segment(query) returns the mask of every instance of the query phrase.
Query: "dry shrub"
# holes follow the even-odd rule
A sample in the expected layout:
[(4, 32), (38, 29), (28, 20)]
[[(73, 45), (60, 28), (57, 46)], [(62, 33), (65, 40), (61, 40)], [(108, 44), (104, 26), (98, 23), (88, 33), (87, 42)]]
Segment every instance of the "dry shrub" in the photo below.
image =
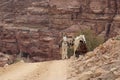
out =
[(76, 36), (81, 35), (79, 34), (84, 35), (85, 35), (86, 40), (87, 44), (87, 47), (89, 51), (92, 51), (98, 46), (104, 42), (104, 38), (103, 37), (99, 37), (91, 30), (83, 30), (78, 32), (74, 35)]

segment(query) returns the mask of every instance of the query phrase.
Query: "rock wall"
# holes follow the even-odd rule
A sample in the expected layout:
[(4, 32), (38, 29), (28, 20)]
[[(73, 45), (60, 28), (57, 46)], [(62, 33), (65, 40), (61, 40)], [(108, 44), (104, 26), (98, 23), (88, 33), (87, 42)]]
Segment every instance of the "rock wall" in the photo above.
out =
[(38, 31), (23, 30), (19, 29), (21, 30), (13, 29), (6, 29), (2, 28), (0, 34), (1, 32), (0, 39), (1, 37), (0, 44), (0, 51), (11, 55), (15, 54), (24, 53), (29, 53), (30, 57), (33, 61), (41, 61), (55, 59), (60, 59), (59, 48), (59, 47), (55, 45), (55, 40), (51, 32), (47, 31), (48, 32)]
[(76, 60), (72, 59), (71, 62), (68, 72), (68, 73), (73, 72), (67, 76), (69, 76), (69, 80), (80, 80), (78, 79), (83, 80), (119, 80), (120, 78), (120, 53), (119, 55), (120, 51), (119, 49), (120, 47), (120, 34), (119, 36), (112, 38), (107, 41), (103, 44), (102, 44), (95, 49), (93, 50), (95, 51), (88, 52), (85, 56), (81, 55), (78, 60)]
[(46, 57), (49, 59), (60, 59), (58, 44), (61, 37), (61, 33), (64, 32), (70, 33), (74, 33), (83, 29), (89, 29), (93, 30), (96, 34), (107, 38), (112, 37), (118, 34), (120, 34), (120, 4), (119, 6), (120, 2), (119, 0), (64, 0), (15, 0), (1, 0), (0, 3), (0, 25), (2, 26), (0, 30), (0, 46), (0, 50), (1, 52), (12, 53), (26, 52), (32, 55), (32, 57), (38, 61), (42, 58)]

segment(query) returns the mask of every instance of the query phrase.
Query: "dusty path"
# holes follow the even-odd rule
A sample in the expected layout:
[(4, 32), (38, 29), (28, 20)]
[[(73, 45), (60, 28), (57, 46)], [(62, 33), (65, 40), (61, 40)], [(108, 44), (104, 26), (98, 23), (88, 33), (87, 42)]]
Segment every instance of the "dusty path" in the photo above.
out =
[(19, 63), (3, 68), (0, 69), (0, 80), (67, 80), (67, 71), (69, 63), (69, 61), (67, 60), (60, 60), (58, 61), (50, 61), (46, 62), (34, 63)]

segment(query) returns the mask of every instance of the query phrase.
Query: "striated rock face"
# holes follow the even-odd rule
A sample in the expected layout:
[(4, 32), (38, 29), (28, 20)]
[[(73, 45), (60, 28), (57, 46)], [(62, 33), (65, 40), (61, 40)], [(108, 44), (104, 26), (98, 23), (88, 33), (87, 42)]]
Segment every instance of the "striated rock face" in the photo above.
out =
[[(0, 45), (1, 43), (0, 50), (0, 51), (11, 55), (16, 54), (23, 53), (27, 53), (29, 54), (31, 59), (33, 59), (33, 61), (39, 61), (47, 60), (56, 59), (60, 59), (59, 48), (55, 43), (56, 42), (54, 36), (53, 37), (52, 32), (46, 31), (47, 32), (41, 31), (36, 31), (24, 30), (20, 30), (14, 29), (16, 30), (12, 29), (14, 30), (10, 29), (3, 29), (5, 28), (1, 29), (1, 38)], [(33, 58), (36, 58), (34, 57), (40, 58), (40, 60), (38, 58), (37, 60)]]
[(31, 54), (32, 58), (38, 56), (38, 58), (36, 61), (40, 61), (38, 59), (41, 58), (47, 57), (49, 59), (59, 59), (60, 57), (58, 45), (58, 43), (61, 37), (61, 33), (64, 32), (70, 33), (74, 33), (83, 29), (89, 29), (93, 30), (96, 34), (102, 36), (106, 38), (112, 37), (118, 34), (120, 34), (120, 1), (118, 0), (64, 0), (15, 0), (1, 0), (0, 3), (0, 25), (3, 26), (0, 30), (0, 48), (2, 52), (11, 53), (17, 53), (22, 52)]

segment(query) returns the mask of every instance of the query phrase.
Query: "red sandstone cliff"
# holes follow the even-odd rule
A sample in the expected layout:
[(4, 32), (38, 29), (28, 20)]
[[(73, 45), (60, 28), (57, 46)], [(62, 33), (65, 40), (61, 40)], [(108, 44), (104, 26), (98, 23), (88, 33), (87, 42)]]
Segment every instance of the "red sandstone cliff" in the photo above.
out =
[(59, 51), (58, 44), (60, 37), (60, 33), (63, 32), (69, 32), (69, 33), (73, 32), (78, 31), (85, 28), (93, 30), (96, 34), (102, 36), (106, 38), (114, 36), (118, 34), (120, 34), (120, 15), (120, 1), (118, 0), (64, 0), (14, 0), (1, 0), (0, 3), (0, 26), (1, 24), (0, 33), (0, 51), (3, 52), (12, 54), (21, 52), (25, 52), (31, 54), (32, 57), (36, 57), (41, 58), (47, 57), (49, 59), (59, 59), (60, 57)]

